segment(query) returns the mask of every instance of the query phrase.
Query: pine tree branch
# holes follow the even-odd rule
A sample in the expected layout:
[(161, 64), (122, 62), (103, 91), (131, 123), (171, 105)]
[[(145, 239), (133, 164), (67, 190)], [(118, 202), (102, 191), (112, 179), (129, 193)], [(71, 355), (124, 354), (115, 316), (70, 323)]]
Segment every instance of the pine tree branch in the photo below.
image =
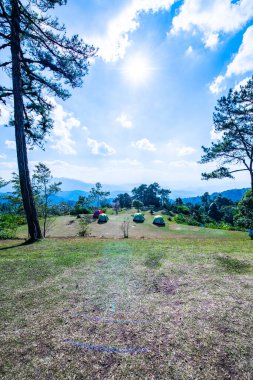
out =
[(10, 60), (9, 62), (5, 62), (1, 64), (0, 63), (0, 67), (5, 67), (11, 64), (12, 63)]
[(2, 2), (0, 0), (0, 8), (2, 11), (3, 16), (10, 26), (11, 26), (11, 21), (10, 17), (5, 10), (5, 9)]

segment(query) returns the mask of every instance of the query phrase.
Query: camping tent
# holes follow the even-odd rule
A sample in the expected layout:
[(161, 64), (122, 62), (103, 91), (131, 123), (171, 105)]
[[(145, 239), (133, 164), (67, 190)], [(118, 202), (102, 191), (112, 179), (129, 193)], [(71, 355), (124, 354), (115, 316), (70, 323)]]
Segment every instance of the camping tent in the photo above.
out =
[(154, 217), (153, 224), (160, 226), (165, 226), (165, 222), (162, 216), (160, 215), (158, 215)]
[(143, 223), (145, 219), (143, 214), (141, 213), (135, 213), (134, 216), (133, 221), (139, 223)]
[(106, 223), (109, 219), (107, 215), (107, 214), (102, 213), (102, 215), (101, 213), (98, 217), (98, 223)]
[(93, 218), (98, 218), (100, 214), (104, 213), (103, 212), (102, 210), (96, 210), (93, 215)]

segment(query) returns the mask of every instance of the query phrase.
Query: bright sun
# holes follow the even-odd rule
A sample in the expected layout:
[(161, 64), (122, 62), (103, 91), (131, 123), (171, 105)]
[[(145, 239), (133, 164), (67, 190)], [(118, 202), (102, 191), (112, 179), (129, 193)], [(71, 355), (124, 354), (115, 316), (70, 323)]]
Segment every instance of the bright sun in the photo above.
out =
[(131, 58), (127, 61), (125, 66), (124, 66), (122, 71), (127, 81), (128, 81), (134, 84), (140, 84), (146, 82), (150, 76), (152, 68), (151, 68), (147, 59), (141, 56), (137, 56)]

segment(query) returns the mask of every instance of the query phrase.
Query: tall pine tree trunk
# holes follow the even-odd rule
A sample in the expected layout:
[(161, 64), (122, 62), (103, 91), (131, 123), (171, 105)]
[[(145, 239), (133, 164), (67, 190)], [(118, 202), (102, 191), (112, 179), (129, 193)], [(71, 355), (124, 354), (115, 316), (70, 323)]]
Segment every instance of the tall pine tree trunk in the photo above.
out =
[(251, 186), (251, 191), (253, 195), (253, 158), (251, 155), (251, 159), (249, 168), (250, 172)]
[(12, 6), (11, 21), (11, 44), (12, 66), (13, 91), (14, 101), (14, 113), (15, 131), (17, 155), (21, 191), (24, 209), (25, 210), (28, 226), (28, 230), (31, 240), (37, 240), (42, 238), (41, 230), (39, 224), (36, 210), (33, 197), (31, 183), (29, 174), (27, 152), (24, 125), (24, 119), (22, 89), (21, 69), (20, 58), (21, 54), (20, 41), (20, 15), (18, 1), (16, 0), (11, 1)]

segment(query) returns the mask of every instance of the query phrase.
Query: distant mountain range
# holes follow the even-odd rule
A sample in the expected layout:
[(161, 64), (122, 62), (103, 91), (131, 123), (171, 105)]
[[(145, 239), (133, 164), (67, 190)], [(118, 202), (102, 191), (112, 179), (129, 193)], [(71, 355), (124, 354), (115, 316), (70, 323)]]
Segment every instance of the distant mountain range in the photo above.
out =
[[(220, 195), (229, 199), (233, 201), (234, 202), (239, 202), (247, 190), (249, 190), (249, 188), (244, 188), (242, 189), (233, 189), (224, 191), (219, 193), (219, 192), (212, 193), (210, 196), (213, 199), (219, 195)], [(185, 203), (200, 204), (201, 202), (201, 196), (196, 196), (198, 197), (194, 197), (182, 198), (183, 202)]]
[[(56, 182), (62, 182), (61, 189), (62, 191), (60, 192), (51, 199), (54, 204), (58, 204), (63, 201), (70, 203), (72, 205), (78, 200), (79, 196), (87, 196), (90, 190), (94, 185), (94, 184), (82, 182), (83, 181), (67, 178), (54, 178), (53, 180)], [(199, 193), (197, 191), (177, 190), (173, 190), (170, 198), (174, 200), (179, 197), (181, 197), (184, 203), (190, 202), (194, 204), (201, 203), (201, 195), (195, 197), (194, 195)], [(127, 184), (120, 187), (115, 185), (103, 185), (104, 191), (110, 191), (110, 196), (108, 200), (111, 202), (118, 194), (126, 192), (130, 194), (132, 189), (140, 184)], [(247, 187), (242, 189), (235, 189), (223, 191), (219, 193), (217, 192), (211, 194), (211, 197), (214, 198), (219, 194), (232, 200), (233, 201), (239, 201), (248, 189)], [(13, 191), (10, 184), (3, 188), (2, 187), (3, 192), (1, 194)]]

